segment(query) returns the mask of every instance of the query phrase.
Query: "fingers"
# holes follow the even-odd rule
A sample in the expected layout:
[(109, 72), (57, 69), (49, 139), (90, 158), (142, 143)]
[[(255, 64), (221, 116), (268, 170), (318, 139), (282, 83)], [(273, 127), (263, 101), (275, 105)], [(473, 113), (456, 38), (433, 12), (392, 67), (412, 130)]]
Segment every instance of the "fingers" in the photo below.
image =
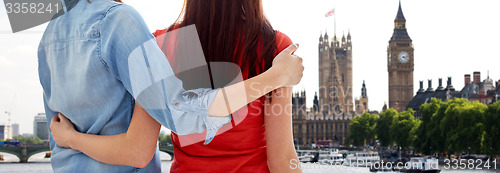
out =
[(303, 58), (299, 57), (301, 56), (295, 55), (291, 55), (295, 58), (297, 58), (297, 59), (301, 65), (302, 69), (302, 72), (304, 70), (304, 66), (302, 65), (303, 63)]
[(298, 60), (302, 65), (303, 61), (303, 60), (300, 56), (296, 55), (291, 55), (292, 57), (298, 59)]
[(51, 119), (51, 123), (55, 122), (59, 122), (60, 120), (59, 116), (57, 116), (59, 115), (55, 116)]
[(48, 127), (52, 130), (54, 125), (60, 121), (58, 114), (57, 116), (52, 117), (50, 127)]
[(292, 54), (299, 48), (299, 44), (292, 44), (284, 50), (282, 51), (288, 54)]
[(63, 114), (59, 113), (58, 116), (61, 122), (62, 121), (69, 122), (69, 118), (68, 120)]

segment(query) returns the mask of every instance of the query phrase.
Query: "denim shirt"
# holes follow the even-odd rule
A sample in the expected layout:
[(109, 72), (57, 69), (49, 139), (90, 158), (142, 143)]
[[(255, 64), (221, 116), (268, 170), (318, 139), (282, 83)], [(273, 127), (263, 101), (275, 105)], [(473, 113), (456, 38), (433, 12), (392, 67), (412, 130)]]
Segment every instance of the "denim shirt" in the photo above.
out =
[[(208, 108), (218, 90), (214, 89), (196, 89), (187, 91), (182, 88), (182, 83), (174, 74), (166, 57), (157, 45), (154, 37), (150, 32), (141, 16), (134, 9), (127, 5), (106, 0), (91, 0), (91, 4), (85, 0), (73, 1), (76, 5), (68, 11), (66, 7), (70, 1), (65, 0), (65, 14), (51, 21), (48, 25), (40, 43), (38, 51), (39, 65), (39, 77), (44, 93), (44, 100), (47, 119), (50, 123), (51, 118), (61, 113), (68, 117), (75, 126), (76, 130), (83, 133), (102, 135), (114, 135), (126, 132), (130, 123), (134, 105), (136, 101), (157, 121), (177, 134), (182, 135), (207, 131), (205, 145), (213, 139), (218, 129), (224, 124), (230, 121), (230, 117), (208, 117)], [(50, 144), (52, 152), (51, 162), (54, 172), (161, 172), (161, 165), (159, 157), (158, 146), (152, 161), (144, 168), (140, 169), (128, 166), (122, 166), (105, 164), (95, 160), (78, 151), (58, 147), (51, 135)]]

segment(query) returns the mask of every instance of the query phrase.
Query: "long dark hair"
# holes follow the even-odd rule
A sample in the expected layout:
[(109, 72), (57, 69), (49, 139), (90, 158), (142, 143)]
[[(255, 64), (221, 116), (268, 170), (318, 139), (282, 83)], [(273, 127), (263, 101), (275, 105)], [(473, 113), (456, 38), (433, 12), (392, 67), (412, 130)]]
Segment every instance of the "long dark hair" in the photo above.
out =
[[(175, 23), (169, 27), (168, 32), (176, 28), (195, 24), (207, 62), (219, 61), (239, 63), (243, 73), (248, 72), (248, 78), (258, 75), (271, 67), (273, 57), (277, 54), (276, 35), (274, 30), (264, 14), (261, 0), (185, 0), (183, 10), (181, 14)], [(257, 53), (260, 49), (260, 54)]]

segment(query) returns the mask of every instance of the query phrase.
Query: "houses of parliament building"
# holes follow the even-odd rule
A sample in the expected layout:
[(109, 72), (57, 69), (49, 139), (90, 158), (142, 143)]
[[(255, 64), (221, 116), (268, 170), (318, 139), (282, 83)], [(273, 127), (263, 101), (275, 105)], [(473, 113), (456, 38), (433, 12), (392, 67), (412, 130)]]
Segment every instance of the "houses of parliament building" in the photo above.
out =
[[(312, 108), (308, 108), (306, 102), (306, 95), (305, 91), (294, 93), (292, 100), (293, 108), (292, 114), (293, 118), (293, 128), (294, 142), (300, 146), (310, 146), (320, 140), (328, 140), (332, 142), (334, 146), (346, 144), (349, 136), (349, 123), (354, 116), (368, 112), (368, 99), (366, 86), (364, 80), (361, 90), (361, 96), (353, 102), (353, 97), (352, 93), (353, 85), (353, 45), (350, 31), (347, 35), (343, 35), (339, 40), (335, 34), (331, 40), (327, 33), (320, 35), (318, 47), (319, 61), (318, 71), (319, 77), (319, 91), (315, 93)], [(389, 42), (388, 51), (389, 102), (390, 107), (400, 111), (407, 106), (413, 95), (413, 49), (412, 42), (406, 30), (406, 22), (400, 4), (395, 21), (394, 33)]]
[(346, 38), (345, 34), (340, 41), (335, 35), (331, 41), (327, 33), (323, 35), (320, 35), (318, 48), (319, 58), (319, 93), (315, 93), (312, 109), (308, 109), (306, 102), (306, 95), (305, 91), (295, 93), (292, 100), (293, 106), (293, 130), (295, 143), (302, 146), (309, 146), (319, 140), (330, 140), (335, 144), (340, 145), (344, 145), (349, 133), (349, 125), (350, 121), (357, 111), (352, 108), (367, 110), (368, 102), (368, 98), (366, 95), (366, 88), (361, 89), (363, 94), (360, 100), (355, 101), (363, 106), (355, 106), (352, 101), (352, 44), (350, 32)]

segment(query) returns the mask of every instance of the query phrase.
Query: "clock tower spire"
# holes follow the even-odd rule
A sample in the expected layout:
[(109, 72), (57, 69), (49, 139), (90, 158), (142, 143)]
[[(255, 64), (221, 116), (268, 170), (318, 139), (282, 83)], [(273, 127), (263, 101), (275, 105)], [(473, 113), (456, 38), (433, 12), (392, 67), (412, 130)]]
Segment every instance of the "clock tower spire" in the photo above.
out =
[(409, 102), (413, 97), (413, 82), (414, 60), (414, 50), (411, 39), (407, 31), (406, 22), (401, 5), (401, 1), (400, 0), (397, 14), (394, 23), (394, 29), (392, 37), (389, 41), (389, 45), (387, 51), (388, 56), (387, 58), (389, 90), (389, 107), (395, 109), (400, 112), (406, 110)]
[(405, 22), (406, 24), (406, 20), (402, 11), (401, 5), (401, 1), (399, 1), (399, 6), (396, 18), (394, 22), (395, 22), (395, 28), (402, 29), (406, 29)]

